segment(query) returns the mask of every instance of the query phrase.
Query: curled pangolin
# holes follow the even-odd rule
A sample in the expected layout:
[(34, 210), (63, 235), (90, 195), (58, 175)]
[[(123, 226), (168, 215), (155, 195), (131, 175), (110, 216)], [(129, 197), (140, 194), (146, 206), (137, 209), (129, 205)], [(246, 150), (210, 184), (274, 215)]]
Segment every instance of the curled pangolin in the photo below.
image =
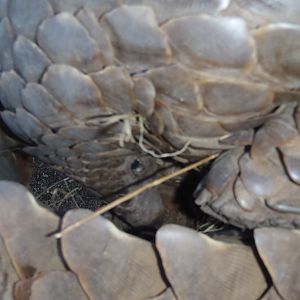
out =
[(254, 230), (254, 240), (252, 245), (247, 245), (238, 241), (213, 239), (204, 234), (188, 228), (176, 225), (165, 225), (158, 230), (155, 242), (152, 243), (121, 231), (108, 220), (102, 217), (98, 217), (64, 236), (59, 244), (54, 238), (49, 238), (49, 233), (57, 230), (60, 223), (65, 227), (85, 217), (90, 216), (91, 212), (83, 209), (69, 210), (62, 220), (48, 210), (38, 205), (32, 195), (20, 184), (4, 181), (0, 181), (0, 188), (0, 294), (4, 300), (36, 300), (45, 299), (104, 300), (108, 299), (121, 300), (125, 299), (136, 300), (146, 299), (151, 300), (197, 300), (201, 299), (216, 300), (220, 299), (231, 300), (268, 300), (298, 300), (300, 291), (299, 276), (300, 258), (299, 254), (300, 236), (299, 231), (279, 228), (259, 228)]
[[(1, 134), (0, 149), (17, 148), (52, 164), (57, 168), (102, 194), (147, 178), (162, 167), (192, 161), (213, 153), (221, 154), (195, 192), (196, 202), (202, 210), (223, 221), (242, 227), (272, 226), (300, 228), (299, 175), (299, 103), (300, 3), (295, 0), (175, 0), (171, 3), (165, 0), (0, 0), (0, 75), (1, 128), (17, 141)], [(107, 221), (99, 219), (88, 225), (96, 227), (85, 233), (86, 226), (63, 240), (62, 248), (72, 273), (66, 270), (56, 253), (56, 244), (48, 247), (49, 240), (43, 241), (45, 233), (57, 229), (58, 218), (39, 210), (23, 189), (3, 183), (0, 195), (1, 200), (29, 198), (31, 205), (19, 204), (1, 211), (1, 257), (7, 256), (3, 269), (12, 269), (11, 260), (19, 273), (6, 280), (1, 276), (0, 295), (5, 295), (4, 282), (11, 290), (18, 277), (21, 282), (16, 289), (38, 295), (44, 281), (47, 289), (52, 277), (62, 279), (53, 283), (61, 291), (60, 283), (70, 280), (78, 297), (98, 299), (97, 288), (111, 298), (117, 287), (124, 293), (117, 294), (120, 299), (198, 299), (198, 284), (200, 279), (206, 289), (201, 296), (211, 299), (226, 297), (233, 299), (299, 299), (299, 256), (295, 250), (299, 245), (299, 234), (297, 230), (273, 229), (254, 229), (254, 247), (225, 245), (185, 228), (165, 227), (158, 231), (155, 245), (123, 235)], [(107, 279), (116, 266), (109, 264), (101, 270), (108, 276), (100, 276), (103, 286), (90, 275), (97, 265), (117, 261), (113, 255), (121, 254), (132, 260), (133, 249), (138, 251), (131, 264), (124, 264), (117, 286), (108, 284)], [(4, 170), (2, 178), (21, 180), (19, 172), (11, 162), (14, 157), (7, 154), (0, 159)], [(151, 199), (156, 199), (155, 216), (160, 209), (161, 200), (156, 190), (146, 197), (144, 209), (153, 208)], [(7, 213), (14, 211), (31, 221), (21, 228), (26, 234), (19, 234), (14, 217)], [(201, 269), (207, 260), (209, 267), (218, 272), (207, 281)], [(84, 210), (67, 214), (64, 225), (88, 213)], [(113, 245), (108, 252), (97, 250), (106, 236)], [(35, 250), (44, 248), (55, 252), (40, 260)], [(36, 229), (35, 218), (43, 219), (42, 234), (32, 234)], [(27, 234), (40, 239), (36, 244), (28, 244)], [(134, 289), (122, 288), (121, 283), (134, 283)], [(46, 216), (56, 225), (47, 227)], [(34, 271), (45, 271), (43, 277)], [(56, 273), (48, 265), (53, 262)], [(217, 290), (212, 278), (217, 278)]]
[[(151, 175), (166, 161), (162, 158), (152, 157), (148, 152), (159, 154), (177, 153), (173, 160), (188, 161), (213, 153), (226, 151), (198, 190), (197, 203), (206, 211), (222, 219), (240, 226), (274, 225), (298, 227), (300, 221), (298, 193), (299, 161), (297, 150), (299, 146), (298, 117), (300, 7), (297, 1), (194, 1), (183, 2), (178, 0), (171, 6), (165, 1), (102, 1), (84, 0), (80, 1), (32, 0), (25, 2), (18, 0), (7, 1), (1, 0), (0, 47), (0, 96), (2, 107), (1, 117), (6, 127), (25, 144), (23, 151), (53, 164), (59, 169), (98, 191), (104, 193)], [(138, 159), (139, 168), (132, 169)]]

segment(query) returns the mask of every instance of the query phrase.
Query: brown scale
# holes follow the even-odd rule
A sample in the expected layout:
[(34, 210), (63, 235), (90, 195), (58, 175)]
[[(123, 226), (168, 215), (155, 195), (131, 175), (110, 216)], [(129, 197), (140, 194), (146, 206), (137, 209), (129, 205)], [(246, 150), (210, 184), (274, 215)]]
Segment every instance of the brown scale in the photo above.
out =
[[(229, 151), (238, 162), (238, 168), (226, 184), (221, 182), (222, 176), (209, 176), (198, 189), (197, 201), (203, 210), (225, 221), (243, 227), (270, 225), (299, 227), (298, 174), (298, 138), (299, 41), (300, 31), (299, 17), (300, 6), (296, 0), (282, 1), (202, 0), (185, 2), (177, 0), (170, 6), (167, 1), (107, 1), (81, 0), (77, 1), (31, 0), (25, 5), (21, 0), (1, 1), (0, 26), (1, 39), (0, 52), (0, 94), (2, 109), (1, 118), (12, 133), (26, 144), (23, 148), (24, 152), (37, 156), (84, 183), (101, 194), (109, 193), (144, 179), (172, 162), (189, 162), (212, 153)], [(138, 175), (132, 167), (137, 160), (141, 165)], [(153, 190), (154, 197), (159, 202), (158, 192)], [(238, 156), (235, 152), (240, 146), (243, 150)], [(171, 153), (171, 159), (165, 159), (166, 153)], [(223, 161), (221, 157), (217, 164), (222, 166)], [(142, 128), (137, 116), (142, 117)], [(227, 171), (217, 169), (216, 174)]]

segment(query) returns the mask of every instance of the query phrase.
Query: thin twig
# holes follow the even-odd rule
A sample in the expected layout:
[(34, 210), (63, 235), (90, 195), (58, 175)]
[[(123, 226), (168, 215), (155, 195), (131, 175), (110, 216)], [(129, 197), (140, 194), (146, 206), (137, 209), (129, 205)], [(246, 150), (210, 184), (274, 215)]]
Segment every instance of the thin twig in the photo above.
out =
[(82, 225), (92, 220), (96, 217), (112, 209), (125, 202), (126, 202), (142, 193), (147, 190), (151, 188), (159, 185), (175, 177), (185, 173), (198, 167), (216, 158), (219, 154), (213, 154), (213, 155), (192, 164), (173, 173), (165, 176), (147, 184), (132, 192), (123, 196), (108, 204), (102, 207), (90, 215), (80, 220), (73, 224), (68, 226), (64, 229), (54, 235), (56, 239), (62, 238), (65, 234), (70, 232)]

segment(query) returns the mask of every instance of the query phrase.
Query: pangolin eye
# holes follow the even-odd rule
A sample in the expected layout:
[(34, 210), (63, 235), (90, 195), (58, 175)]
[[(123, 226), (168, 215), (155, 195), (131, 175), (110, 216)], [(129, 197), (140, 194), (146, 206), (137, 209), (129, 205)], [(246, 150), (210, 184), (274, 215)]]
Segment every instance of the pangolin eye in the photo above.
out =
[(144, 171), (144, 167), (140, 160), (136, 159), (132, 162), (131, 167), (131, 169), (133, 173), (137, 175), (142, 173)]

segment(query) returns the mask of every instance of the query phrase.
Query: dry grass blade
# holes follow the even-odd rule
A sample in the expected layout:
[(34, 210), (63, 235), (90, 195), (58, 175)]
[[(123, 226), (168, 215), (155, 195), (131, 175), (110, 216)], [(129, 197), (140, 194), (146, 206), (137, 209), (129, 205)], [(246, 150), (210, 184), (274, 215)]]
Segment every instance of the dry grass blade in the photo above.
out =
[(214, 159), (219, 155), (217, 154), (213, 154), (199, 161), (192, 164), (173, 173), (165, 176), (147, 184), (138, 189), (119, 198), (105, 206), (102, 207), (87, 217), (67, 227), (62, 231), (55, 234), (55, 238), (62, 238), (66, 233), (70, 232), (80, 226), (92, 220), (96, 217), (128, 201), (142, 193), (147, 190), (151, 188), (159, 185), (175, 177), (183, 174), (205, 164)]

